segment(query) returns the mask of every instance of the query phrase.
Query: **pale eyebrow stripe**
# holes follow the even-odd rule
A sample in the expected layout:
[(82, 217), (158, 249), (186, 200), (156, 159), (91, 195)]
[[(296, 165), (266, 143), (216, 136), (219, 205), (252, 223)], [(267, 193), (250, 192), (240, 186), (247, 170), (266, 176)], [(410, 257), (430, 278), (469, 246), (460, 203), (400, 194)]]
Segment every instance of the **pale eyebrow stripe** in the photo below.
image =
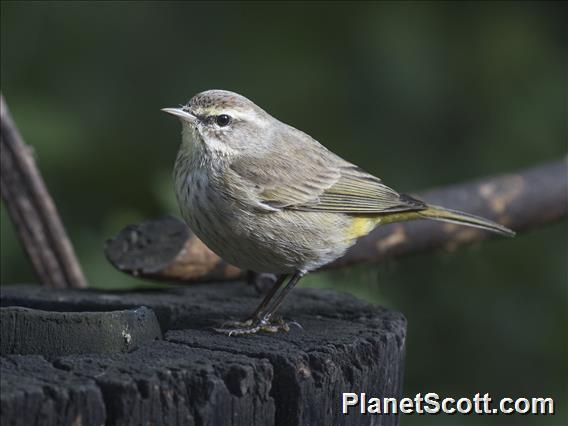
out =
[(199, 115), (197, 116), (201, 119), (204, 119), (209, 116), (213, 115), (217, 115), (226, 114), (234, 119), (241, 120), (247, 120), (252, 121), (260, 125), (264, 125), (264, 121), (253, 111), (249, 113), (236, 109), (227, 108), (207, 107), (199, 110)]

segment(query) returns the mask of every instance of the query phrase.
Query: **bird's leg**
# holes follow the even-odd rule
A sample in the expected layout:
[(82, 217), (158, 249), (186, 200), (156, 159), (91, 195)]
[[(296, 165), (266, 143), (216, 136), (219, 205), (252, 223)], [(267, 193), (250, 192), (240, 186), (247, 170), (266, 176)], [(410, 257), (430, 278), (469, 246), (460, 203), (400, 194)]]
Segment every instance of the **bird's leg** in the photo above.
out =
[(275, 296), (284, 283), (288, 276), (287, 274), (280, 275), (275, 283), (251, 316), (247, 319), (249, 320), (260, 319), (262, 315), (263, 311), (265, 311), (269, 305), (271, 301)]
[(230, 335), (252, 334), (259, 331), (272, 332), (276, 332), (282, 330), (289, 331), (289, 325), (282, 320), (273, 320), (272, 316), (283, 301), (285, 297), (294, 287), (304, 273), (296, 272), (291, 278), (280, 292), (278, 292), (284, 283), (288, 275), (282, 274), (278, 280), (248, 320), (238, 323), (225, 323), (223, 327), (214, 330)]
[(296, 272), (291, 278), (286, 285), (275, 297), (268, 301), (266, 308), (259, 312), (259, 309), (255, 312), (260, 318), (268, 321), (280, 306), (284, 300), (286, 296), (295, 286), (303, 275), (304, 274), (300, 272)]
[(247, 319), (243, 321), (232, 321), (226, 322), (219, 328), (214, 330), (230, 335), (235, 334), (245, 334), (254, 333), (260, 330), (258, 326), (261, 320), (262, 313), (267, 307), (279, 289), (284, 283), (288, 275), (282, 274), (275, 283), (251, 316)]

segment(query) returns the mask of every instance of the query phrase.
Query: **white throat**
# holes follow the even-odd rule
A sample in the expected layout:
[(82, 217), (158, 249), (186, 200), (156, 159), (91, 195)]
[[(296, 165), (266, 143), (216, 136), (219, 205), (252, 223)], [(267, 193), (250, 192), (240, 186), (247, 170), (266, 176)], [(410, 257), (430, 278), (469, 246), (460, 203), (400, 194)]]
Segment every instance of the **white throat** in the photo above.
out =
[(182, 151), (191, 159), (203, 165), (215, 159), (216, 160), (226, 159), (237, 154), (237, 151), (227, 145), (212, 135), (203, 137), (196, 128), (190, 124), (182, 122), (182, 141), (180, 151)]

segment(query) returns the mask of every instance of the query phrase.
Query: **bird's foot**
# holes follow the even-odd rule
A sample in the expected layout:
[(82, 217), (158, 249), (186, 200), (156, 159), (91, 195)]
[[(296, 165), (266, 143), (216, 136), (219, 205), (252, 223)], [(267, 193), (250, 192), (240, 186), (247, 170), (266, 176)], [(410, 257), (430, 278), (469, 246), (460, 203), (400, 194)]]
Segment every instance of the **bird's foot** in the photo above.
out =
[(223, 323), (220, 328), (214, 328), (215, 331), (231, 336), (254, 334), (259, 332), (276, 333), (280, 331), (284, 331), (286, 332), (290, 331), (290, 325), (295, 325), (302, 329), (300, 324), (295, 321), (287, 323), (280, 318), (276, 319), (266, 318), (252, 318), (242, 322), (232, 321)]

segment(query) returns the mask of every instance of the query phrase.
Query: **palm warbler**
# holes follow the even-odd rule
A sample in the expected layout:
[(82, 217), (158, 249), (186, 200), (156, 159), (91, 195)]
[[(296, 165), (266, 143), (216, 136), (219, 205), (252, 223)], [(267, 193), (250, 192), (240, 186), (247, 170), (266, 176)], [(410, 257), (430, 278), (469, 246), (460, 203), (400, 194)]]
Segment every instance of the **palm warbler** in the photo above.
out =
[(174, 168), (175, 191), (182, 215), (193, 232), (212, 250), (228, 262), (243, 269), (279, 274), (279, 278), (252, 316), (246, 321), (227, 324), (217, 330), (231, 334), (241, 334), (288, 329), (287, 323), (271, 318), (288, 293), (303, 275), (342, 256), (357, 238), (368, 233), (379, 224), (426, 218), (472, 226), (507, 235), (515, 235), (512, 231), (489, 220), (427, 204), (410, 196), (399, 193), (384, 184), (381, 180), (334, 154), (308, 135), (274, 118), (247, 98), (232, 92), (221, 90), (210, 90), (195, 95), (184, 107), (162, 109), (179, 118), (182, 124), (182, 140)]

